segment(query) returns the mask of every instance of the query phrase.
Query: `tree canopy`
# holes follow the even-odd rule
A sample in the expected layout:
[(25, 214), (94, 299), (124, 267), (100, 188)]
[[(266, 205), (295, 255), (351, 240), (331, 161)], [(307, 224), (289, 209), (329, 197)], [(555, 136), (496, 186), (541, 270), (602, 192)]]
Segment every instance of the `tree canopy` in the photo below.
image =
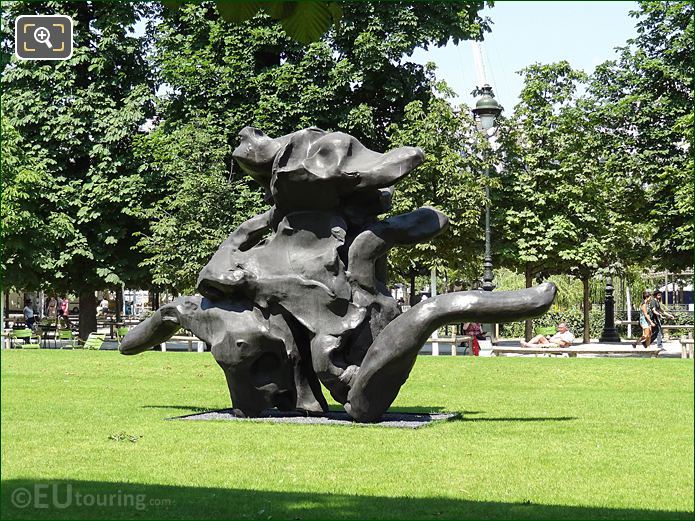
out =
[(53, 213), (46, 223), (36, 219), (36, 212), (45, 201), (44, 195), (52, 185), (52, 180), (48, 174), (44, 152), (37, 147), (36, 157), (26, 152), (27, 147), (19, 133), (12, 127), (7, 118), (3, 115), (2, 120), (1, 160), (2, 180), (2, 202), (1, 209), (2, 223), (0, 239), (2, 244), (1, 270), (4, 287), (15, 288), (39, 288), (45, 283), (44, 265), (52, 260), (53, 256), (52, 246), (61, 230), (61, 217)]
[[(95, 2), (78, 2), (67, 4), (16, 2), (7, 5), (2, 14), (3, 53), (12, 53), (14, 18), (20, 14), (67, 14), (73, 18), (75, 47), (72, 59), (64, 61), (22, 61), (15, 58), (5, 59), (2, 74), (2, 98), (3, 114), (24, 140), (30, 154), (43, 158), (49, 176), (37, 201), (33, 218), (52, 230), (36, 244), (52, 243), (51, 255), (44, 251), (41, 278), (56, 287), (77, 289), (81, 295), (80, 312), (80, 332), (84, 337), (95, 324), (94, 290), (123, 282), (139, 285), (146, 281), (137, 266), (140, 259), (133, 249), (135, 242), (134, 233), (143, 226), (129, 211), (130, 202), (135, 198), (140, 184), (132, 150), (133, 139), (153, 112), (154, 86), (150, 67), (146, 60), (147, 43), (144, 36), (135, 36), (130, 30), (137, 20), (148, 15), (148, 6), (142, 3), (106, 4)], [(32, 251), (27, 248), (23, 255), (31, 257)]]
[(693, 3), (685, 1), (642, 1), (632, 15), (637, 18), (638, 36), (621, 49), (619, 60), (606, 62), (597, 68), (590, 87), (590, 95), (595, 101), (605, 137), (605, 153), (615, 165), (629, 165), (633, 176), (642, 188), (640, 213), (642, 220), (653, 224), (654, 233), (649, 235), (650, 266), (677, 270), (692, 267), (693, 235), (692, 130), (693, 126)]
[(486, 174), (488, 166), (483, 159), (483, 151), (488, 143), (476, 129), (473, 123), (470, 110), (464, 105), (455, 110), (445, 99), (435, 97), (426, 105), (419, 101), (413, 101), (406, 108), (405, 116), (401, 123), (393, 124), (390, 130), (392, 147), (408, 145), (421, 147), (426, 153), (425, 162), (398, 185), (394, 193), (392, 213), (397, 214), (408, 212), (423, 206), (433, 206), (444, 212), (449, 218), (449, 229), (432, 241), (408, 247), (399, 247), (389, 256), (392, 268), (404, 275), (412, 271), (420, 272), (423, 268), (438, 267), (466, 273), (467, 278), (474, 278), (479, 266), (481, 229), (480, 217), (485, 201), (484, 186), (488, 182)]
[[(139, 142), (138, 155), (141, 175), (159, 179), (156, 196), (143, 191), (142, 216), (151, 223), (143, 232), (138, 246), (148, 257), (142, 262), (153, 274), (155, 282), (180, 292), (192, 286), (196, 274), (221, 241), (239, 222), (265, 209), (260, 190), (232, 164), (231, 152), (238, 144), (238, 131), (250, 124), (274, 138), (310, 126), (351, 133), (367, 146), (382, 151), (402, 141), (389, 135), (396, 132), (410, 138), (405, 127), (392, 126), (409, 119), (412, 126), (428, 113), (431, 129), (437, 113), (450, 119), (442, 124), (455, 142), (446, 144), (449, 163), (456, 145), (465, 141), (456, 125), (466, 120), (455, 116), (446, 102), (437, 101), (434, 67), (415, 64), (406, 59), (416, 47), (445, 44), (449, 39), (478, 38), (489, 26), (478, 14), (483, 3), (420, 4), (416, 3), (344, 4), (341, 24), (319, 41), (304, 47), (288, 37), (273, 17), (262, 12), (242, 23), (228, 23), (211, 2), (199, 4), (184, 4), (174, 11), (164, 11), (162, 20), (152, 32), (158, 82), (167, 87), (158, 109), (156, 129)], [(467, 163), (459, 159), (444, 167), (435, 166), (433, 158), (425, 171), (438, 171), (440, 187), (450, 187), (437, 198), (463, 203), (454, 210), (454, 235), (471, 229), (463, 225), (465, 212), (476, 211), (475, 195), (479, 193), (473, 171), (458, 172)], [(422, 133), (417, 142), (429, 148)], [(458, 183), (466, 189), (462, 191), (453, 190)], [(199, 237), (193, 245), (189, 239)]]
[[(450, 215), (451, 229), (430, 244), (393, 250), (391, 267), (403, 274), (436, 265), (475, 277), (480, 265), (485, 183), (491, 185), (494, 263), (526, 272), (527, 283), (554, 273), (571, 273), (585, 280), (598, 271), (624, 272), (632, 265), (680, 270), (692, 266), (693, 5), (688, 1), (641, 1), (635, 13), (638, 35), (621, 48), (618, 59), (601, 64), (590, 76), (564, 62), (526, 66), (521, 101), (499, 128), (498, 173), (489, 180), (486, 175), (493, 157), (486, 141), (475, 129), (467, 107), (452, 107), (432, 65), (415, 64), (410, 57), (415, 50), (467, 39), (482, 39), (491, 23), (480, 14), (485, 2), (298, 2), (294, 3), (144, 2), (106, 4), (98, 2), (8, 2), (2, 14), (2, 210), (3, 272), (6, 287), (74, 289), (85, 298), (82, 308), (91, 310), (94, 290), (122, 284), (190, 292), (198, 271), (228, 233), (247, 218), (266, 209), (262, 191), (232, 163), (240, 129), (253, 125), (274, 138), (310, 126), (350, 133), (375, 151), (408, 144), (424, 148), (428, 158), (394, 193), (393, 214), (430, 204)], [(13, 21), (18, 14), (55, 14), (69, 14), (75, 22), (75, 51), (70, 61), (19, 61), (13, 55)], [(327, 10), (317, 24), (304, 14)]]

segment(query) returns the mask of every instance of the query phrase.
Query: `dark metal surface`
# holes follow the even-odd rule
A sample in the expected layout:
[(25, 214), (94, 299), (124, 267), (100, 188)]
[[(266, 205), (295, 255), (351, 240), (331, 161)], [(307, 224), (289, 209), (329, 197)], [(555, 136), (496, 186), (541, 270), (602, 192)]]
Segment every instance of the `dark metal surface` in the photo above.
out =
[(600, 342), (605, 343), (620, 342), (621, 340), (616, 327), (615, 328), (614, 313), (614, 298), (613, 296), (614, 288), (612, 284), (612, 278), (608, 277), (606, 283), (604, 307), (605, 312), (604, 323), (604, 327), (601, 335), (599, 339)]
[(443, 232), (449, 223), (445, 215), (429, 207), (381, 220), (377, 217), (389, 210), (393, 185), (421, 163), (425, 154), (418, 148), (404, 147), (382, 154), (367, 149), (352, 136), (310, 128), (273, 140), (252, 127), (241, 131), (241, 143), (233, 154), (243, 169), (265, 188), (274, 206), (267, 212), (248, 220), (231, 234), (200, 273), (197, 289), (202, 296), (182, 297), (156, 310), (155, 314), (129, 332), (119, 348), (123, 354), (136, 354), (164, 342), (182, 326), (207, 343), (226, 377), (234, 410), (239, 416), (257, 417), (266, 409), (320, 413), (329, 411), (321, 389), (323, 385), (357, 422), (379, 422), (410, 373), (420, 347), (437, 327), (452, 321), (502, 322), (538, 316), (548, 309), (556, 291), (551, 283), (515, 292), (460, 292), (441, 295), (420, 303), (401, 315), (386, 285), (385, 258), (392, 246), (424, 242)]

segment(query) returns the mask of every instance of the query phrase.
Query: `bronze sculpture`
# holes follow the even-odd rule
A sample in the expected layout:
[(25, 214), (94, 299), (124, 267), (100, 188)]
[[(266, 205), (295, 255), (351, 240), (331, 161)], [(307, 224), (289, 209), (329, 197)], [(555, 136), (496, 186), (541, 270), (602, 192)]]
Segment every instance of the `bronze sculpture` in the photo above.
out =
[(322, 384), (354, 419), (361, 422), (377, 422), (392, 403), (409, 374), (421, 346), (436, 328), (452, 321), (501, 322), (532, 318), (545, 312), (552, 303), (556, 289), (551, 283), (516, 292), (455, 292), (431, 298), (401, 314), (386, 285), (386, 255), (392, 246), (427, 241), (447, 229), (447, 217), (430, 206), (381, 220), (377, 217), (389, 211), (394, 185), (423, 161), (424, 153), (416, 147), (402, 147), (384, 154), (371, 151), (350, 135), (310, 128), (274, 139), (249, 126), (240, 133), (241, 143), (233, 155), (245, 171), (264, 188), (273, 208), (245, 222), (227, 238), (198, 276), (198, 296), (182, 297), (160, 308), (155, 314), (129, 332), (120, 347), (122, 354), (136, 354), (161, 343), (183, 326), (207, 343), (225, 374), (234, 408), (239, 415), (258, 416), (264, 409), (299, 410), (319, 414), (329, 409), (321, 390)]

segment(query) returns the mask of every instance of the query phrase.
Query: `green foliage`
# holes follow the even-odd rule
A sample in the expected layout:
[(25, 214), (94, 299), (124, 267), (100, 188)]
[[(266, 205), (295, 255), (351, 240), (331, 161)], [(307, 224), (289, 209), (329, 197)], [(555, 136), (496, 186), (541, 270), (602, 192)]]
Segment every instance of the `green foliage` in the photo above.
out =
[(426, 151), (426, 158), (423, 164), (397, 185), (393, 198), (392, 214), (407, 213), (423, 206), (433, 206), (442, 211), (449, 217), (449, 229), (432, 241), (393, 250), (389, 257), (391, 266), (404, 275), (413, 268), (418, 270), (434, 266), (462, 270), (469, 264), (479, 250), (481, 231), (479, 220), (484, 203), (485, 165), (477, 152), (483, 149), (486, 143), (475, 129), (468, 107), (463, 106), (456, 110), (444, 99), (435, 97), (426, 105), (419, 101), (412, 102), (407, 106), (402, 123), (390, 126), (391, 142), (392, 147), (407, 145), (418, 146)]
[[(320, 0), (278, 1), (234, 1), (216, 0), (217, 10), (222, 18), (228, 22), (239, 23), (249, 20), (260, 13), (266, 13), (276, 20), (280, 20), (283, 28), (289, 37), (301, 43), (307, 44), (318, 41), (333, 24), (337, 28), (342, 15), (342, 8), (337, 2)], [(185, 2), (175, 0), (162, 2), (169, 9), (177, 9)]]
[[(243, 179), (228, 183), (232, 149), (237, 146), (239, 130), (248, 125), (255, 126), (274, 138), (309, 126), (348, 132), (376, 151), (402, 144), (423, 146), (431, 156), (422, 172), (425, 177), (442, 177), (427, 185), (435, 189), (425, 197), (439, 206), (451, 199), (445, 210), (454, 216), (451, 235), (436, 248), (452, 248), (451, 261), (459, 267), (473, 249), (454, 246), (457, 239), (475, 234), (481, 190), (473, 173), (476, 158), (460, 159), (457, 146), (463, 142), (470, 147), (473, 139), (460, 129), (471, 126), (468, 118), (454, 114), (446, 102), (434, 98), (434, 68), (410, 63), (406, 58), (417, 46), (442, 45), (451, 37), (456, 40), (480, 36), (489, 26), (477, 15), (483, 3), (419, 4), (344, 4), (341, 25), (320, 41), (304, 47), (286, 36), (273, 12), (250, 15), (255, 5), (243, 16), (244, 22), (231, 24), (221, 18), (212, 2), (183, 4), (177, 11), (164, 11), (162, 21), (152, 32), (156, 50), (153, 55), (161, 83), (169, 85), (159, 111), (160, 127), (142, 142), (137, 156), (149, 186), (159, 187), (150, 194), (145, 186), (141, 189), (142, 201), (136, 215), (144, 216), (151, 223), (137, 246), (148, 258), (141, 264), (152, 271), (154, 282), (180, 292), (193, 287), (196, 273), (222, 239), (241, 221), (265, 209), (259, 191)], [(447, 134), (436, 143), (415, 128), (425, 117), (433, 131), (440, 125)], [(420, 202), (405, 197), (398, 200), (397, 211), (410, 211)], [(437, 251), (431, 247), (423, 253), (431, 260)], [(314, 7), (298, 3), (294, 13)], [(229, 16), (244, 14), (228, 5)], [(390, 127), (408, 117), (403, 126)]]
[(197, 275), (204, 265), (231, 231), (244, 221), (267, 208), (259, 192), (248, 178), (230, 179), (230, 174), (225, 168), (224, 160), (229, 151), (211, 121), (196, 121), (169, 132), (166, 127), (161, 127), (138, 140), (136, 156), (141, 163), (140, 174), (148, 180), (143, 185), (160, 189), (141, 199), (141, 206), (134, 210), (149, 222), (148, 231), (142, 233), (137, 246), (147, 255), (142, 264), (152, 273), (152, 281), (156, 286), (184, 293), (194, 292)]
[[(503, 129), (501, 138), (504, 161), (502, 172), (502, 189), (496, 192), (495, 208), (502, 209), (497, 225), (507, 240), (498, 245), (503, 263), (525, 272), (527, 283), (535, 276), (540, 279), (556, 272), (577, 275), (584, 283), (583, 308), (588, 311), (590, 297), (588, 281), (598, 270), (616, 273), (624, 272), (627, 265), (643, 259), (648, 253), (646, 239), (654, 225), (635, 210), (637, 183), (623, 163), (614, 161), (606, 135), (607, 122), (601, 120), (596, 100), (590, 97), (577, 97), (577, 86), (586, 84), (587, 76), (580, 71), (573, 70), (567, 61), (546, 65), (536, 64), (523, 69), (524, 85), (513, 117)], [(583, 333), (585, 343), (589, 341), (590, 330), (587, 323)]]
[[(0, 209), (2, 220), (0, 240), (2, 245), (1, 269), (3, 288), (17, 288), (38, 289), (42, 283), (43, 265), (51, 259), (52, 242), (58, 237), (54, 226), (59, 225), (59, 220), (51, 222), (44, 221), (39, 217), (43, 214), (42, 207), (50, 202), (44, 196), (52, 190), (53, 182), (47, 171), (46, 160), (38, 158), (26, 152), (27, 146), (3, 114), (2, 120), (1, 151), (2, 193)], [(42, 151), (34, 150), (37, 156), (41, 157)]]
[(692, 153), (693, 103), (693, 3), (685, 1), (644, 1), (639, 3), (639, 10), (630, 13), (637, 18), (638, 36), (622, 48), (619, 60), (605, 63), (598, 67), (590, 87), (590, 93), (597, 103), (598, 123), (603, 129), (607, 159), (631, 176), (635, 187), (633, 203), (642, 220), (652, 224), (652, 233), (645, 234), (646, 242), (642, 250), (652, 266), (676, 270), (692, 267), (693, 237), (692, 209), (693, 205), (693, 157)]
[(625, 261), (635, 259), (637, 245), (642, 244), (646, 226), (631, 210), (634, 183), (603, 158), (604, 143), (595, 123), (593, 101), (576, 97), (576, 87), (587, 79), (585, 74), (573, 70), (567, 62), (548, 65), (533, 65), (523, 70), (525, 81), (520, 103), (515, 109), (514, 117), (504, 129), (502, 137), (505, 166), (502, 175), (502, 189), (496, 192), (495, 208), (502, 208), (503, 219), (499, 223), (508, 242), (501, 244), (502, 259), (511, 265), (546, 277), (552, 273), (572, 273), (586, 278), (601, 268), (623, 270)]
[(526, 82), (515, 117), (505, 136), (506, 165), (509, 176), (503, 183), (506, 189), (500, 193), (500, 204), (509, 203), (504, 222), (507, 237), (513, 238), (501, 251), (503, 257), (520, 268), (517, 258), (536, 272), (547, 273), (575, 270), (585, 274), (605, 267), (624, 274), (630, 264), (646, 262), (659, 268), (682, 269), (692, 265), (693, 236), (692, 221), (692, 147), (693, 5), (687, 1), (643, 2), (632, 15), (638, 18), (638, 36), (622, 49), (619, 60), (600, 65), (587, 84), (587, 95), (575, 101), (574, 82), (586, 80), (566, 63), (531, 66), (523, 71)]
[[(551, 310), (556, 311), (563, 311), (572, 308), (578, 308), (582, 305), (583, 295), (583, 286), (581, 281), (575, 277), (567, 275), (558, 274), (549, 276), (547, 280), (554, 283), (557, 288), (557, 294)], [(519, 290), (525, 288), (525, 278), (523, 274), (519, 274), (510, 270), (503, 268), (496, 271), (495, 276), (496, 290), (503, 291)], [(600, 304), (604, 303), (606, 282), (602, 276), (597, 278), (592, 278), (589, 282), (590, 292), (590, 302), (593, 304)], [(616, 302), (618, 302), (617, 294), (616, 296)]]
[(478, 38), (489, 28), (487, 21), (478, 16), (483, 2), (419, 4), (384, 3), (344, 4), (340, 29), (331, 31), (324, 39), (304, 47), (288, 38), (271, 16), (261, 13), (242, 24), (231, 24), (219, 18), (215, 7), (208, 2), (200, 4), (185, 4), (177, 11), (166, 11), (155, 33), (156, 52), (154, 58), (162, 78), (171, 88), (163, 116), (170, 123), (214, 115), (229, 144), (233, 144), (240, 129), (247, 125), (256, 126), (270, 136), (278, 136), (312, 124), (325, 129), (349, 132), (376, 151), (388, 147), (387, 129), (389, 124), (402, 120), (407, 103), (418, 99), (426, 104), (432, 96), (433, 70), (405, 59), (415, 48), (444, 44), (450, 39)]
[[(140, 259), (132, 250), (134, 243), (133, 233), (141, 225), (127, 210), (137, 193), (139, 182), (131, 148), (133, 139), (152, 112), (153, 88), (148, 65), (145, 60), (146, 40), (127, 31), (136, 21), (150, 12), (145, 4), (107, 4), (87, 2), (69, 4), (14, 2), (5, 7), (2, 14), (3, 50), (7, 57), (12, 50), (14, 17), (20, 14), (63, 14), (72, 16), (75, 26), (75, 49), (71, 60), (54, 62), (17, 60), (14, 56), (6, 60), (2, 75), (2, 96), (3, 114), (23, 139), (27, 156), (43, 162), (49, 179), (40, 186), (42, 190), (33, 218), (46, 227), (28, 245), (22, 256), (36, 256), (41, 259), (41, 272), (33, 277), (63, 288), (95, 288), (111, 285), (142, 282), (143, 273), (136, 267)], [(9, 223), (6, 233), (10, 236), (25, 232)], [(45, 251), (45, 245), (50, 242), (50, 251)], [(34, 244), (44, 249), (35, 252)]]
[[(560, 311), (552, 309), (542, 316), (533, 320), (533, 329), (540, 327), (553, 327), (562, 322), (566, 322), (570, 330), (577, 338), (581, 338), (584, 327), (584, 317), (583, 312), (578, 306)], [(605, 319), (604, 309), (592, 308), (589, 314), (589, 332), (590, 338), (594, 339), (599, 338), (603, 330)], [(500, 325), (500, 336), (507, 338), (523, 338), (525, 330), (525, 322), (514, 322)]]

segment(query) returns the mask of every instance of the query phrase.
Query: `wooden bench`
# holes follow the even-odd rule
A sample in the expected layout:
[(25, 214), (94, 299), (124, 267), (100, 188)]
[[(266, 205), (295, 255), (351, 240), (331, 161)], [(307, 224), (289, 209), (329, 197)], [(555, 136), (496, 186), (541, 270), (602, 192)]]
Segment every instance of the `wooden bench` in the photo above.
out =
[(680, 325), (662, 324), (662, 327), (664, 340), (670, 340), (669, 334), (669, 330), (677, 330), (677, 329), (693, 331), (694, 325)]
[(568, 354), (571, 357), (576, 357), (580, 354), (631, 354), (642, 355), (647, 354), (653, 357), (657, 357), (662, 350), (657, 347), (653, 347), (643, 348), (644, 347), (633, 348), (630, 346), (602, 346), (598, 347), (580, 346), (575, 346), (563, 348), (559, 347), (513, 347), (493, 346), (492, 351), (492, 356), (497, 356), (509, 354), (532, 354), (537, 355), (541, 354), (556, 355)]
[[(450, 337), (432, 338), (432, 337), (427, 339), (426, 343), (440, 343), (451, 344), (451, 355), (456, 357), (457, 353), (457, 348), (460, 343), (466, 343), (469, 345), (464, 349), (472, 349), (472, 337), (467, 335), (457, 335), (455, 334)], [(438, 356), (438, 349), (436, 353), (435, 353), (433, 348), (433, 356)]]
[(682, 358), (693, 358), (694, 344), (694, 339), (687, 337), (683, 337), (679, 340), (681, 345), (681, 354)]
[(197, 352), (204, 352), (205, 348), (204, 342), (198, 338), (194, 336), (184, 335), (175, 335), (164, 342), (160, 344), (162, 352), (166, 352), (166, 342), (188, 342), (188, 350), (189, 352), (193, 351), (193, 342), (197, 342)]

